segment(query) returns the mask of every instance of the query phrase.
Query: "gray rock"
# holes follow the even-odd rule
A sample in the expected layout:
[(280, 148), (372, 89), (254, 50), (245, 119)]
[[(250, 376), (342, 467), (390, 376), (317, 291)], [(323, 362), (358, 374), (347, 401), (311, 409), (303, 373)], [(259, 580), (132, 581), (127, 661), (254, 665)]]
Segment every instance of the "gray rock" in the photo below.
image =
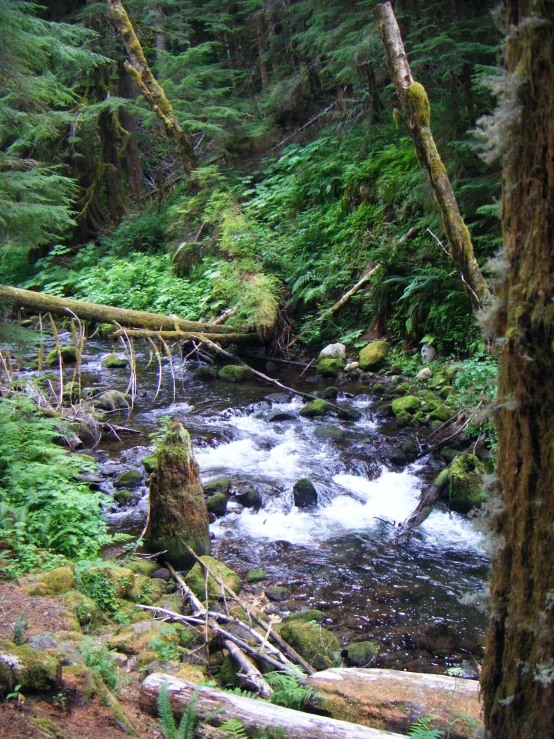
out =
[(320, 440), (329, 441), (337, 441), (343, 438), (345, 434), (345, 432), (334, 424), (323, 424), (315, 429), (314, 435)]
[(317, 505), (318, 497), (315, 487), (310, 479), (302, 478), (295, 483), (293, 487), (294, 503), (299, 508), (305, 508)]
[(427, 380), (431, 378), (432, 377), (432, 373), (431, 369), (427, 368), (423, 368), (416, 376), (415, 380)]
[(426, 364), (430, 362), (435, 358), (437, 354), (436, 349), (432, 345), (427, 343), (422, 346), (421, 351), (421, 355), (423, 363)]
[(277, 422), (293, 420), (295, 419), (295, 414), (291, 412), (281, 411), (283, 412), (278, 412), (271, 415), (268, 419), (269, 422)]
[(336, 343), (328, 345), (321, 351), (319, 355), (319, 359), (323, 359), (336, 358), (340, 359), (344, 361), (346, 358), (346, 346), (341, 343)]
[(150, 577), (155, 578), (162, 579), (166, 581), (170, 581), (172, 577), (170, 570), (166, 568), (161, 567), (154, 572)]

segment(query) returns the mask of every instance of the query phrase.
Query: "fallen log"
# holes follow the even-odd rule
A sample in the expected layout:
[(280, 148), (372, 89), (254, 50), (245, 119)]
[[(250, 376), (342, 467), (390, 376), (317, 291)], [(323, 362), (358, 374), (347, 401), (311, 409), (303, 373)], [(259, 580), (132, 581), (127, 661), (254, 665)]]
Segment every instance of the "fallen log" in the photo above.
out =
[(238, 333), (236, 328), (229, 328), (224, 326), (197, 322), (181, 319), (175, 316), (169, 316), (90, 303), (69, 298), (60, 298), (48, 294), (0, 285), (0, 302), (5, 301), (34, 312), (48, 312), (52, 314), (67, 316), (76, 315), (81, 319), (98, 323), (115, 323), (125, 327), (171, 331), (179, 330), (184, 331), (206, 332), (220, 334)]
[(306, 681), (322, 697), (318, 706), (334, 717), (356, 721), (366, 726), (381, 727), (404, 734), (420, 718), (430, 715), (433, 719), (433, 726), (452, 739), (469, 739), (474, 737), (476, 728), (481, 722), (481, 706), (479, 702), (479, 683), (475, 680), (468, 680), (441, 675), (415, 673), (384, 669), (333, 668), (308, 677)]
[(332, 306), (328, 309), (324, 310), (318, 320), (321, 321), (328, 318), (336, 312), (344, 305), (368, 282), (376, 271), (381, 265), (379, 262), (378, 264), (374, 266), (349, 290)]
[[(197, 333), (175, 330), (168, 331), (164, 330), (159, 331), (146, 329), (118, 329), (108, 336), (111, 338), (118, 338), (126, 335), (131, 338), (136, 338), (157, 339), (165, 341), (179, 341), (181, 342), (197, 340)], [(226, 334), (205, 332), (201, 334), (205, 338), (223, 344), (247, 345), (258, 344), (263, 344), (257, 333), (230, 333)], [(209, 324), (201, 324), (207, 326)]]
[[(207, 687), (201, 687), (198, 694), (197, 713), (199, 719), (213, 726), (220, 726), (230, 719), (240, 720), (248, 737), (258, 736), (267, 729), (277, 730), (281, 739), (400, 739), (400, 735), (338, 720), (309, 714)], [(179, 717), (186, 711), (192, 695), (197, 685), (163, 673), (153, 673), (144, 680), (140, 689), (139, 704), (142, 710), (153, 716), (158, 716), (158, 698), (161, 687), (166, 683), (169, 697), (175, 715)]]
[(423, 523), (431, 513), (441, 493), (446, 486), (449, 480), (449, 466), (439, 474), (428, 488), (422, 492), (420, 499), (416, 507), (404, 522), (400, 524), (397, 532), (396, 540), (400, 541), (409, 537), (412, 531)]

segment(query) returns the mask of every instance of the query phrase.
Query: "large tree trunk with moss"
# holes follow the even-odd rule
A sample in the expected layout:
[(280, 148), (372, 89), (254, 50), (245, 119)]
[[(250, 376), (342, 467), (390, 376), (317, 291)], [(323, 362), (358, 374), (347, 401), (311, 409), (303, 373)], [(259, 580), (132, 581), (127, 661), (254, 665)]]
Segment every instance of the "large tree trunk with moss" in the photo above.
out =
[(490, 302), (490, 293), (487, 283), (482, 274), (474, 254), (470, 233), (461, 215), (446, 169), (438, 152), (430, 127), (430, 106), (425, 88), (413, 79), (404, 48), (401, 35), (391, 4), (387, 3), (376, 5), (375, 14), (385, 49), (389, 69), (408, 124), (409, 129), (421, 167), (426, 169), (433, 192), (441, 213), (444, 227), (449, 243), (451, 257), (469, 291), (472, 302), (476, 308), (482, 308)]
[(156, 469), (152, 475), (150, 485), (150, 504), (149, 521), (146, 537), (151, 552), (165, 552), (165, 557), (176, 569), (183, 569), (194, 564), (195, 560), (186, 545), (193, 549), (198, 556), (210, 554), (210, 536), (208, 526), (208, 512), (204, 497), (203, 488), (198, 476), (198, 468), (193, 456), (190, 437), (180, 420), (175, 417), (170, 424), (165, 436), (156, 453), (157, 459)]
[(120, 0), (107, 0), (111, 19), (124, 42), (129, 58), (129, 62), (125, 62), (125, 66), (154, 112), (162, 122), (168, 136), (174, 143), (185, 172), (190, 173), (196, 166), (196, 162), (193, 145), (189, 136), (182, 129), (175, 115), (173, 108), (164, 91), (155, 78), (149, 66), (132, 24), (123, 5)]
[(506, 57), (508, 73), (503, 101), (493, 119), (491, 144), (504, 143), (502, 219), (507, 276), (501, 291), (504, 313), (501, 317), (502, 346), (498, 406), (498, 474), (502, 488), (503, 506), (495, 521), (498, 543), (493, 565), (491, 587), (492, 605), (484, 667), (481, 682), (484, 693), (486, 725), (492, 739), (535, 739), (552, 736), (554, 721), (554, 274), (554, 4), (549, 0), (507, 0), (509, 34)]

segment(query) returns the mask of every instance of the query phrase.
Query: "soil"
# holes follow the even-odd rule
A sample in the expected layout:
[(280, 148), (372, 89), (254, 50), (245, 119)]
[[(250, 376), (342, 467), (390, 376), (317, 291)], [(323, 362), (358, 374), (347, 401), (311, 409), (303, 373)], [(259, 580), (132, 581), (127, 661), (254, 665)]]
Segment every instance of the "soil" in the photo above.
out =
[(29, 596), (18, 586), (13, 583), (0, 583), (0, 638), (12, 640), (14, 623), (21, 617), (25, 618), (28, 625), (26, 636), (48, 632), (55, 632), (68, 630), (69, 624), (62, 614), (67, 612), (60, 597), (49, 597)]

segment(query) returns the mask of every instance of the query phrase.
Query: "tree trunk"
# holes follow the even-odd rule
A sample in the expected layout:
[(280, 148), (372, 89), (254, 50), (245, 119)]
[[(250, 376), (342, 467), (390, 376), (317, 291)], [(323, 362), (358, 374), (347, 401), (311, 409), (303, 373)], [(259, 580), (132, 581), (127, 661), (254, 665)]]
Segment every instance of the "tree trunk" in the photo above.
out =
[[(119, 329), (109, 336), (116, 338), (126, 335), (132, 338), (156, 339), (166, 341), (193, 341), (197, 339), (198, 331), (194, 332), (174, 331), (156, 331), (144, 329)], [(243, 345), (261, 344), (262, 342), (257, 334), (232, 333), (226, 334), (216, 334), (203, 331), (202, 338), (224, 345), (228, 344)], [(206, 327), (208, 324), (199, 324)]]
[(165, 552), (166, 558), (177, 570), (192, 566), (195, 561), (185, 544), (188, 544), (198, 556), (210, 554), (210, 537), (208, 525), (208, 513), (204, 497), (203, 488), (198, 476), (199, 470), (192, 453), (190, 436), (179, 419), (174, 418), (156, 452), (157, 464), (150, 483), (150, 495), (149, 522), (146, 539), (151, 552)]
[[(143, 194), (143, 178), (139, 148), (136, 136), (138, 131), (137, 117), (122, 109), (119, 114), (122, 128), (128, 133), (128, 137), (124, 144), (129, 188), (134, 201), (139, 205)], [(123, 63), (118, 68), (118, 77), (119, 93), (121, 97), (134, 101), (138, 95), (138, 89), (131, 75), (126, 69)]]
[(152, 109), (162, 122), (168, 136), (174, 143), (185, 172), (189, 173), (197, 166), (192, 142), (188, 135), (182, 129), (174, 113), (173, 108), (164, 91), (155, 78), (150, 69), (139, 41), (121, 0), (107, 0), (111, 19), (123, 39), (130, 61), (125, 63), (125, 67), (130, 73)]
[(475, 308), (482, 308), (490, 302), (490, 291), (474, 255), (470, 233), (460, 213), (456, 198), (445, 168), (437, 149), (430, 127), (430, 107), (425, 87), (413, 80), (397, 22), (391, 4), (387, 3), (376, 5), (375, 14), (385, 49), (389, 69), (406, 118), (420, 164), (426, 169), (434, 195), (442, 216), (444, 228), (449, 242), (451, 258), (461, 273), (463, 280), (468, 288)]
[[(220, 726), (230, 719), (237, 719), (241, 721), (248, 737), (259, 736), (266, 730), (277, 731), (281, 739), (401, 739), (400, 735), (363, 726), (320, 716), (304, 713), (207, 687), (201, 687), (198, 698), (197, 715), (203, 721), (214, 726)], [(164, 673), (154, 673), (147, 677), (141, 685), (139, 702), (142, 709), (151, 715), (158, 716), (158, 698), (161, 687), (166, 682), (173, 711), (178, 718), (187, 708), (196, 685)]]
[(68, 298), (59, 298), (45, 293), (41, 293), (0, 285), (0, 302), (4, 301), (33, 312), (48, 312), (58, 315), (69, 316), (73, 313), (83, 320), (92, 321), (98, 323), (117, 323), (123, 326), (144, 328), (154, 330), (164, 330), (171, 331), (178, 330), (198, 333), (205, 332), (220, 334), (229, 334), (237, 330), (229, 327), (185, 320), (172, 316), (167, 316), (135, 310), (123, 309), (86, 302)]
[(265, 39), (263, 11), (260, 11), (257, 15), (255, 20), (260, 66), (260, 74), (263, 92), (267, 92), (269, 88), (269, 80), (266, 56), (266, 44)]
[(501, 318), (502, 347), (498, 397), (498, 472), (503, 494), (503, 507), (494, 523), (498, 537), (491, 582), (492, 605), (484, 667), (481, 681), (485, 699), (485, 720), (491, 739), (535, 739), (552, 736), (554, 721), (554, 282), (554, 6), (551, 0), (508, 0), (506, 4), (509, 33), (506, 56), (508, 76), (500, 109), (492, 121), (497, 124), (496, 137), (502, 134), (505, 146), (503, 176), (502, 219), (505, 259), (509, 268), (501, 292), (505, 313)]
[(101, 145), (104, 185), (108, 207), (113, 225), (118, 225), (126, 211), (117, 142), (118, 136), (117, 115), (114, 111), (104, 110), (98, 115), (98, 128)]

